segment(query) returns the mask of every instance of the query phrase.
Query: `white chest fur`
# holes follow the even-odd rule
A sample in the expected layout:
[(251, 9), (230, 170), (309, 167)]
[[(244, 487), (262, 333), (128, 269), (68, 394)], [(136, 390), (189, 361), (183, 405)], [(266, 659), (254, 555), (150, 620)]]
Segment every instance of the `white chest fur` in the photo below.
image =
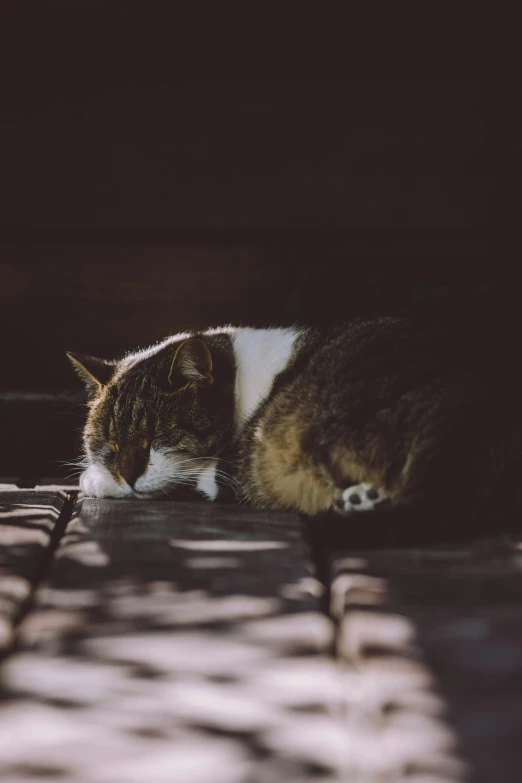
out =
[(292, 355), (296, 339), (300, 336), (302, 330), (291, 328), (256, 329), (240, 328), (231, 336), (235, 355), (236, 365), (235, 402), (236, 406), (236, 429), (239, 430), (252, 415), (269, 393), (276, 376), (286, 368)]

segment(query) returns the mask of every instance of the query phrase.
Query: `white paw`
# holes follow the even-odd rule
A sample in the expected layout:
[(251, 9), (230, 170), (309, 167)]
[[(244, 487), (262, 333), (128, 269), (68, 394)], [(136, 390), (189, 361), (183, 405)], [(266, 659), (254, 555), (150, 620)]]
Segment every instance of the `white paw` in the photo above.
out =
[(95, 497), (108, 497), (117, 498), (128, 497), (132, 495), (132, 490), (128, 485), (120, 486), (105, 467), (97, 464), (93, 464), (86, 469), (81, 475), (79, 480), (80, 488), (86, 496)]
[(386, 493), (382, 490), (367, 482), (363, 482), (349, 487), (341, 492), (340, 496), (336, 504), (335, 509), (339, 514), (349, 514), (355, 512), (369, 511), (374, 509), (379, 505), (388, 499)]

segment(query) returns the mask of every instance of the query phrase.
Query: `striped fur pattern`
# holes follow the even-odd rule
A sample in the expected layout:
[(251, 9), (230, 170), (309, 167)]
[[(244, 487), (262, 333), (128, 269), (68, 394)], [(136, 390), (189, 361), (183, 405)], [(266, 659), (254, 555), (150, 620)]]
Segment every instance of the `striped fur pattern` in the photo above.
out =
[[(488, 508), (522, 464), (522, 415), (518, 402), (522, 388), (516, 372), (510, 372), (499, 349), (485, 364), (484, 346), (470, 329), (457, 334), (453, 328), (433, 323), (419, 323), (405, 316), (355, 320), (330, 330), (222, 328), (175, 335), (148, 349), (132, 353), (115, 363), (71, 354), (70, 358), (90, 392), (89, 411), (84, 433), (85, 466), (80, 485), (86, 494), (98, 497), (148, 498), (177, 497), (186, 487), (212, 501), (232, 490), (239, 499), (261, 507), (297, 510), (311, 516), (332, 508), (348, 517), (383, 507), (423, 506), (431, 510), (452, 508), (472, 514)], [(511, 507), (522, 506), (522, 492), (516, 488), (510, 497)], [(503, 386), (497, 382), (501, 372), (506, 377)]]

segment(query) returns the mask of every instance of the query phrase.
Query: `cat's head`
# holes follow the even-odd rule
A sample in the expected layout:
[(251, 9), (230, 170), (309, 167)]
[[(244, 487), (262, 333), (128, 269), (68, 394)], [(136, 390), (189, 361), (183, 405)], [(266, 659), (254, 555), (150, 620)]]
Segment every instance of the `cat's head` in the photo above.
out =
[(120, 361), (111, 362), (84, 355), (68, 353), (69, 358), (85, 385), (89, 394), (88, 415), (83, 436), (87, 467), (80, 480), (81, 487), (87, 495), (118, 497), (169, 497), (176, 488), (187, 485), (197, 487), (211, 497), (214, 490), (210, 474), (216, 459), (231, 441), (233, 427), (233, 363), (226, 339), (215, 338), (209, 342), (204, 336), (186, 336), (179, 339), (173, 338), (156, 348), (129, 356)]

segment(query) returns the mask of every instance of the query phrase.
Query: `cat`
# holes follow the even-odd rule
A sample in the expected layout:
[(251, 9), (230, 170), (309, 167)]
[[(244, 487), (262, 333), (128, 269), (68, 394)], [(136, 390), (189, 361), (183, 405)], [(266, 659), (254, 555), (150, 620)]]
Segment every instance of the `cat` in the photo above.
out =
[(522, 462), (522, 421), (520, 387), (514, 361), (483, 333), (401, 315), (354, 319), (342, 325), (324, 329), (300, 327), (258, 329), (232, 326), (174, 335), (153, 346), (113, 362), (69, 352), (69, 358), (88, 389), (90, 401), (84, 436), (86, 465), (79, 484), (86, 496), (134, 499), (175, 497), (175, 491), (188, 485), (210, 501), (222, 496), (223, 485), (234, 487), (239, 500), (258, 507), (296, 511), (311, 516), (332, 510), (347, 517), (388, 507), (409, 507), (479, 516), (506, 499), (510, 509), (522, 507), (518, 478)]

